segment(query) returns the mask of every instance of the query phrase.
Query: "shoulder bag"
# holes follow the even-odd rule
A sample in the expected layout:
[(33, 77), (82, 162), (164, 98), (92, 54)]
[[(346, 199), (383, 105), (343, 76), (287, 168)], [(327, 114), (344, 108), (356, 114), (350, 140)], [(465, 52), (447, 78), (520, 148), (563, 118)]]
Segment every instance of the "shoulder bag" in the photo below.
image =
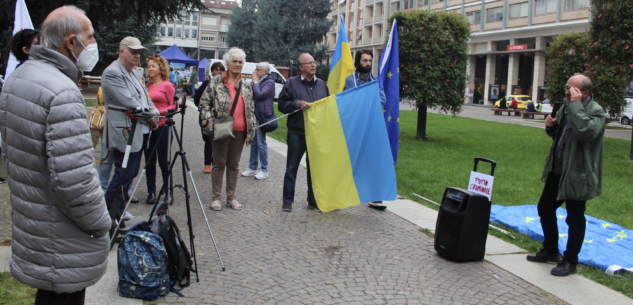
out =
[(215, 118), (214, 123), (214, 140), (221, 140), (229, 138), (235, 138), (232, 132), (234, 124), (234, 117), (233, 117), (236, 106), (238, 102), (241, 91), (241, 80), (237, 87), (232, 107), (228, 116), (223, 118)]
[(88, 119), (90, 123), (90, 129), (98, 131), (102, 134), (104, 129), (105, 119), (106, 115), (106, 111), (104, 103), (102, 102), (99, 94), (98, 94), (94, 105), (91, 111), (88, 116)]

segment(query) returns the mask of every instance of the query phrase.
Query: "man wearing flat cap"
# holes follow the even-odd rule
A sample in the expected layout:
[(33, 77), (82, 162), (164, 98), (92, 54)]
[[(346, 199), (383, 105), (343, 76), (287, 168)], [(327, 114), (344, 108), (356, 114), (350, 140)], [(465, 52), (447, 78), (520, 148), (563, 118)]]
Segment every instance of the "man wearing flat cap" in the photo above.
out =
[[(144, 119), (139, 118), (134, 136), (123, 182), (123, 188), (122, 193), (124, 200), (117, 203), (112, 202), (118, 184), (127, 143), (126, 134), (130, 134), (131, 120), (125, 112), (108, 110), (106, 118), (106, 126), (102, 140), (114, 158), (115, 171), (105, 195), (106, 203), (109, 210), (112, 204), (118, 204), (121, 214), (124, 209), (124, 202), (128, 200), (128, 190), (139, 170), (142, 156), (142, 149), (146, 146), (150, 131), (158, 127), (159, 118)], [(119, 58), (106, 68), (102, 76), (102, 87), (105, 106), (110, 107), (141, 108), (158, 116), (159, 112), (149, 97), (146, 89), (143, 84), (141, 76), (132, 68), (139, 63), (141, 51), (147, 48), (142, 46), (140, 40), (134, 37), (126, 37), (119, 43)], [(127, 213), (121, 217), (127, 219), (134, 218), (131, 214)]]

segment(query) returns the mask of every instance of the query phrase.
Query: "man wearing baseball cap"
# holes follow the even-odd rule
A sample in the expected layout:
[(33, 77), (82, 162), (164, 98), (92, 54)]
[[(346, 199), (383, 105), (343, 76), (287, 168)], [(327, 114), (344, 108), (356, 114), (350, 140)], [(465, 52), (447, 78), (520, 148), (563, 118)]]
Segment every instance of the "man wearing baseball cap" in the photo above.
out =
[[(104, 102), (106, 107), (141, 108), (158, 116), (160, 114), (149, 97), (146, 89), (143, 84), (141, 76), (133, 69), (139, 62), (141, 52), (145, 49), (138, 38), (128, 36), (121, 41), (119, 47), (119, 58), (106, 68), (102, 76), (102, 86)], [(140, 167), (142, 152), (142, 148), (146, 146), (150, 131), (158, 127), (159, 118), (144, 119), (139, 118), (132, 145), (123, 182), (123, 188), (122, 193), (125, 199), (120, 202), (112, 202), (118, 184), (127, 143), (124, 130), (131, 127), (130, 119), (125, 112), (108, 110), (106, 118), (106, 126), (102, 140), (114, 157), (115, 171), (105, 195), (106, 203), (109, 210), (112, 204), (118, 204), (121, 214), (124, 209), (124, 202), (128, 200), (128, 191)], [(122, 219), (130, 219), (134, 217), (127, 212), (126, 215), (122, 215)]]

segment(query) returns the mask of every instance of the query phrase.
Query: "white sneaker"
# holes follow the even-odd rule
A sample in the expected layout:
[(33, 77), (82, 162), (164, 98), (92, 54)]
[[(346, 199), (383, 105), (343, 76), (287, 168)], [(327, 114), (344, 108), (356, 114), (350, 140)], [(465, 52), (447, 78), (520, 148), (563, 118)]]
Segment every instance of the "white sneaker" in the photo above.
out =
[(129, 220), (136, 218), (136, 216), (135, 216), (130, 213), (126, 211), (122, 216), (121, 219), (126, 221)]
[(268, 174), (267, 170), (260, 170), (255, 176), (254, 178), (258, 180), (262, 180), (264, 179), (269, 178), (269, 174)]
[(245, 171), (240, 174), (245, 177), (250, 177), (255, 175), (259, 172), (257, 170), (253, 170), (249, 169)]

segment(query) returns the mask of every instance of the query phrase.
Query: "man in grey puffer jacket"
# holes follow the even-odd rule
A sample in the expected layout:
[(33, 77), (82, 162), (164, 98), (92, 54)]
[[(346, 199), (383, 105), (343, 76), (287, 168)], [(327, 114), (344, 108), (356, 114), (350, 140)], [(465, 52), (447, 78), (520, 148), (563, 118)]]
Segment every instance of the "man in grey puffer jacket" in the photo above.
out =
[(30, 59), (13, 72), (7, 80), (0, 98), (0, 129), (3, 141), (2, 149), (6, 156), (11, 196), (13, 228), (11, 275), (21, 282), (38, 289), (35, 304), (54, 304), (61, 299), (83, 304), (86, 287), (94, 284), (105, 274), (109, 249), (109, 230), (111, 223), (95, 168), (94, 153), (84, 99), (76, 84), (80, 75), (78, 67), (90, 71), (96, 62), (94, 31), (84, 12), (73, 6), (65, 6), (55, 10), (48, 15), (42, 26), (43, 46), (34, 46), (31, 50)]

